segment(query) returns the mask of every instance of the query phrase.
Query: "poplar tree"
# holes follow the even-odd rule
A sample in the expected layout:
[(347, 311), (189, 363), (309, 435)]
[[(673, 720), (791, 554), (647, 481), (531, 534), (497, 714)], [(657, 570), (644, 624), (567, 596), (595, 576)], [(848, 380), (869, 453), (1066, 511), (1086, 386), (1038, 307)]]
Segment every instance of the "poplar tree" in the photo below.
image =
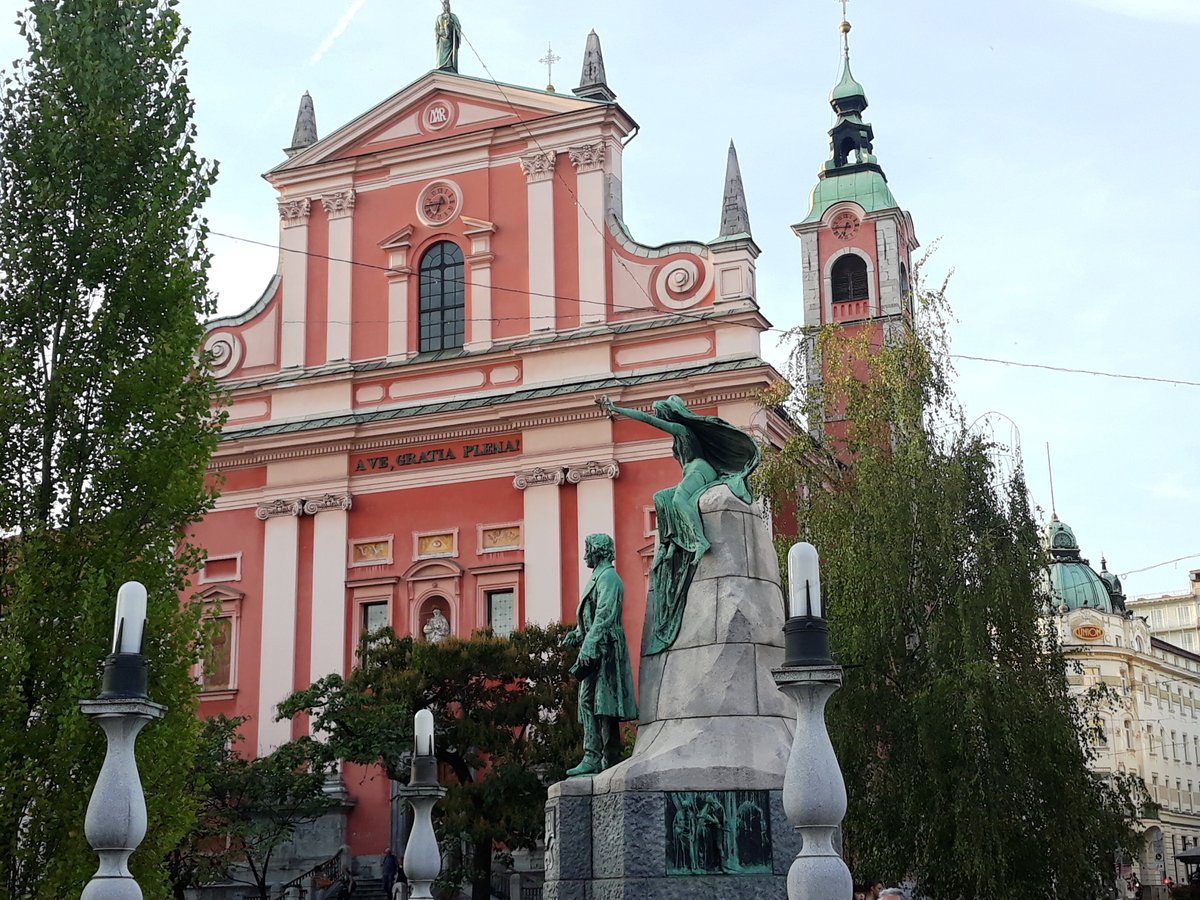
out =
[(150, 898), (167, 895), (163, 858), (185, 832), (195, 811), (186, 776), (199, 731), (190, 669), (196, 658), (198, 612), (178, 599), (198, 555), (184, 541), (185, 531), (211, 504), (204, 471), (216, 441), (219, 419), (210, 412), (211, 381), (195, 364), (209, 306), (205, 229), (198, 213), (215, 171), (197, 156), (183, 51), (187, 40), (174, 0), (30, 0), (16, 20), (29, 52), (4, 79), (0, 114), (0, 542), (0, 895), (25, 898), (77, 896), (97, 865), (83, 834), (84, 812), (106, 749), (101, 731), (79, 713), (76, 701), (99, 693), (99, 666), (110, 648), (115, 594), (120, 583), (133, 578), (146, 584), (150, 597), (145, 643), (152, 699), (170, 707), (165, 719), (148, 725), (138, 742), (138, 757), (147, 799), (150, 831), (130, 865)]
[[(848, 669), (827, 711), (830, 730), (846, 780), (849, 806), (844, 825), (844, 852), (857, 879), (915, 880), (923, 899), (1066, 897), (1081, 900), (1112, 896), (1118, 857), (1136, 855), (1140, 841), (1133, 827), (1146, 799), (1140, 779), (1094, 775), (1093, 698), (1075, 698), (1068, 689), (1069, 665), (1041, 608), (1047, 600), (1046, 561), (1021, 471), (1005, 472), (1000, 449), (970, 430), (953, 397), (944, 286), (919, 295), (917, 327), (853, 335), (836, 328), (793, 336), (790, 374), (799, 384), (818, 365), (824, 376), (791, 410), (813, 426), (763, 462), (760, 485), (784, 513), (795, 510), (794, 527), (777, 539), (782, 553), (798, 537), (819, 549), (834, 657)], [(788, 389), (782, 388), (768, 402), (787, 403)]]

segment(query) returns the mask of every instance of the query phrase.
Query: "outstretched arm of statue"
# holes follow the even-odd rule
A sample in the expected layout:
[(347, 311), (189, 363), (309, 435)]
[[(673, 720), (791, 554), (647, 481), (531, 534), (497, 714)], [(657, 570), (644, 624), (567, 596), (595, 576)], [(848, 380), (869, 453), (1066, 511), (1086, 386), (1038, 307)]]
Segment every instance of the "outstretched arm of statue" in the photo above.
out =
[(578, 628), (576, 628), (564, 635), (561, 641), (562, 646), (569, 648), (580, 646), (582, 642), (582, 636)]
[(686, 427), (680, 424), (666, 421), (650, 414), (634, 409), (621, 407), (613, 404), (607, 395), (603, 395), (595, 401), (610, 414), (620, 415), (638, 421), (675, 436), (681, 436), (687, 432)]

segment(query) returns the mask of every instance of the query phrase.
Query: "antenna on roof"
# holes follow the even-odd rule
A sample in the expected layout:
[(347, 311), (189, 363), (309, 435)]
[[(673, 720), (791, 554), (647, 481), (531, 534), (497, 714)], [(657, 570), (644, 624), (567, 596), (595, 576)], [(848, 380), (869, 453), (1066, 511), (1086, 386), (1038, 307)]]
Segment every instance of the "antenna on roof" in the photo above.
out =
[(1047, 465), (1049, 477), (1050, 489), (1052, 505), (1052, 515), (1053, 519), (1057, 519), (1053, 480), (1053, 475), (1051, 461), (1050, 446), (1047, 440), (1046, 445)]

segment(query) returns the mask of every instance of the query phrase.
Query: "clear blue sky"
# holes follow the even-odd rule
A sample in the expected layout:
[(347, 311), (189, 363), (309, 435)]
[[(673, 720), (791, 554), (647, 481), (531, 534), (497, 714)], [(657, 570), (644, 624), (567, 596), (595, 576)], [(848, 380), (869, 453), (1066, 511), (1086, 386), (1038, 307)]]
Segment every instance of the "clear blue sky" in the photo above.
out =
[[(930, 271), (953, 269), (954, 352), (1019, 361), (1200, 381), (1196, 270), (1200, 240), (1200, 180), (1197, 176), (1200, 0), (1021, 0), (969, 4), (910, 0), (851, 0), (853, 70), (868, 92), (878, 154), (898, 202), (912, 213), (923, 245), (941, 241)], [(635, 236), (651, 244), (682, 238), (711, 239), (718, 230), (725, 146), (736, 138), (760, 260), (759, 300), (776, 326), (791, 326), (800, 318), (800, 246), (788, 227), (804, 217), (832, 119), (826, 97), (837, 76), (839, 4), (831, 0), (657, 3), (634, 0), (566, 4), (553, 0), (453, 0), (478, 57), (465, 47), (462, 72), (541, 88), (547, 73), (537, 62), (550, 42), (562, 58), (553, 79), (561, 91), (576, 85), (585, 35), (594, 27), (602, 37), (610, 85), (643, 129), (625, 153), (625, 212)], [(181, 10), (194, 35), (189, 53), (202, 152), (220, 162), (220, 179), (207, 212), (215, 230), (273, 243), (278, 235), (273, 192), (258, 176), (283, 158), (301, 92), (312, 91), (322, 136), (420, 76), (433, 65), (435, 0), (183, 0)], [(960, 360), (958, 392), (971, 417), (996, 409), (1016, 421), (1034, 499), (1050, 512), (1044, 444), (1052, 444), (1058, 513), (1073, 526), (1095, 566), (1104, 552), (1113, 571), (1124, 572), (1200, 551), (1200, 388), (1039, 371)], [(274, 252), (213, 236), (213, 283), (225, 313), (253, 303), (274, 270)], [(1130, 594), (1183, 591), (1199, 558), (1126, 578)], [(8, 14), (0, 36), (0, 59), (10, 60), (24, 52)]]

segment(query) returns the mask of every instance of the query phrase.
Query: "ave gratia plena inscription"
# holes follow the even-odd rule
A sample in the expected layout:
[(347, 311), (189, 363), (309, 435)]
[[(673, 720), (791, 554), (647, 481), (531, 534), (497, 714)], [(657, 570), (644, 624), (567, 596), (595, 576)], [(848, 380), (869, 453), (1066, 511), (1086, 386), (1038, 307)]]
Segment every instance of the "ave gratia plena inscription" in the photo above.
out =
[(351, 474), (365, 474), (395, 471), (402, 468), (463, 460), (471, 460), (505, 454), (521, 454), (521, 437), (510, 437), (474, 443), (432, 446), (384, 455), (359, 455), (351, 458)]

